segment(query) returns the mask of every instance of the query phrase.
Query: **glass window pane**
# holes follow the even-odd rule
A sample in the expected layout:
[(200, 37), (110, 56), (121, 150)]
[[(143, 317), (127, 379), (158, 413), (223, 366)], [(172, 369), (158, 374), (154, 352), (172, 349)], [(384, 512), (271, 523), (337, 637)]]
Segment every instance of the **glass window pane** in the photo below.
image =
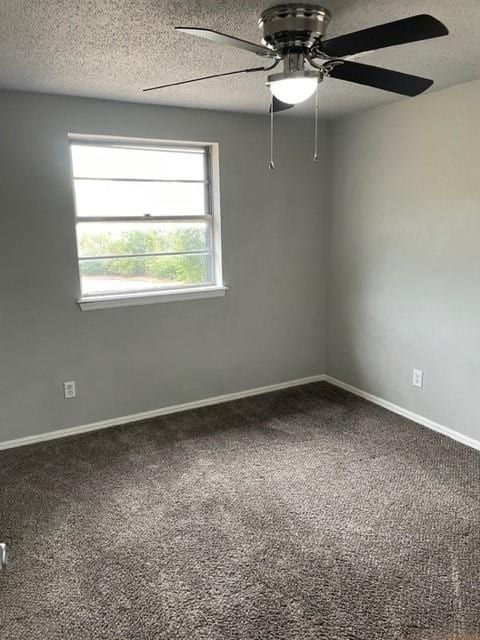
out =
[(205, 215), (205, 183), (172, 183), (128, 182), (101, 180), (74, 180), (77, 216), (132, 216), (159, 215)]
[(210, 247), (210, 227), (209, 223), (200, 222), (196, 223), (156, 222), (79, 222), (77, 228), (79, 257), (115, 255), (124, 254), (124, 255), (182, 251), (208, 251)]
[(205, 180), (205, 152), (202, 148), (197, 151), (189, 151), (152, 149), (120, 148), (106, 146), (84, 145), (73, 143), (71, 146), (74, 177), (107, 178), (141, 178), (171, 180)]
[(128, 257), (108, 259), (80, 260), (80, 268), (82, 291), (82, 295), (135, 291), (159, 290), (191, 285), (212, 284), (212, 272), (210, 255), (193, 255), (162, 256), (150, 257)]

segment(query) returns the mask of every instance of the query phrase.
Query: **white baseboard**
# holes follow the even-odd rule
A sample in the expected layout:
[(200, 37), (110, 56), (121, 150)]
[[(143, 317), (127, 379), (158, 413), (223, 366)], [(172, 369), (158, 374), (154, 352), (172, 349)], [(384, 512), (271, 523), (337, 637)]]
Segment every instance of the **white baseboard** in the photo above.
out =
[(227, 402), (234, 400), (267, 393), (279, 390), (321, 381), (325, 381), (385, 408), (414, 422), (445, 435), (465, 445), (480, 451), (480, 442), (472, 438), (401, 407), (391, 402), (362, 390), (325, 374), (308, 377), (222, 395), (191, 402), (170, 406), (79, 426), (61, 429), (37, 435), (28, 436), (7, 441), (0, 442), (0, 450), (22, 446), (84, 433), (139, 421), (159, 416)]
[(382, 398), (376, 396), (330, 376), (326, 375), (324, 378), (326, 382), (372, 402), (393, 412), (411, 420), (416, 423), (426, 427), (449, 437), (465, 445), (480, 451), (480, 441), (474, 439), (420, 415), (414, 413)]
[(37, 435), (28, 436), (6, 441), (0, 443), (0, 450), (12, 448), (74, 435), (139, 421), (159, 416), (188, 410), (228, 402), (234, 400), (267, 393), (279, 390), (325, 380), (325, 374), (312, 376), (288, 381), (208, 398), (183, 404), (173, 405), (153, 410), (101, 421), (79, 426), (61, 429)]

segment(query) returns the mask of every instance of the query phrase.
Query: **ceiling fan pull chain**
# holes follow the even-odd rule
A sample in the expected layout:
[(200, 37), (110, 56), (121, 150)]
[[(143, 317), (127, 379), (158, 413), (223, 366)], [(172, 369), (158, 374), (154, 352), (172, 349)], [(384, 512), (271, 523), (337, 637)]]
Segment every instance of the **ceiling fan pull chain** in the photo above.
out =
[(273, 95), (271, 96), (270, 113), (270, 159), (268, 167), (270, 171), (275, 169), (275, 164), (273, 159), (274, 151), (274, 114)]
[(314, 136), (314, 150), (313, 161), (315, 164), (319, 162), (318, 151), (318, 113), (319, 109), (318, 98), (318, 84), (317, 82), (315, 97), (315, 113)]

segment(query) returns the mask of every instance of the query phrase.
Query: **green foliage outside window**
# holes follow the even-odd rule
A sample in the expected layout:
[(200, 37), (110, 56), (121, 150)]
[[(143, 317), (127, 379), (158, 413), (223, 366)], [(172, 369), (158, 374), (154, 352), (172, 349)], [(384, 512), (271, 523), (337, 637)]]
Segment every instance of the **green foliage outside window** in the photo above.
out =
[[(85, 276), (143, 278), (188, 284), (208, 281), (208, 258), (203, 255), (177, 255), (173, 256), (154, 256), (123, 258), (112, 258), (108, 260), (81, 260), (81, 273)], [(116, 234), (105, 233), (85, 234), (80, 239), (80, 247), (81, 255), (117, 255), (183, 251), (205, 251), (205, 232), (200, 228), (178, 228), (167, 233), (160, 234), (154, 230), (131, 230)]]

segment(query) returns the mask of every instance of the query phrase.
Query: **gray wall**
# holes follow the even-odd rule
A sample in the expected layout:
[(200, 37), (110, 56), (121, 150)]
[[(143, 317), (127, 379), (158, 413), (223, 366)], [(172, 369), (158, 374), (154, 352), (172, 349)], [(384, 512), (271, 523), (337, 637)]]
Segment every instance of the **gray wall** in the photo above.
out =
[[(325, 191), (323, 162), (315, 168), (311, 161), (312, 122), (302, 119), (278, 118), (277, 172), (266, 170), (268, 143), (266, 117), (154, 107), (26, 93), (0, 92), (0, 288), (0, 442), (15, 438), (322, 373), (324, 369), (325, 292), (324, 211), (317, 205)], [(224, 274), (229, 290), (225, 298), (82, 312), (75, 303), (80, 291), (75, 253), (74, 217), (67, 132), (220, 142), (220, 155)], [(77, 399), (63, 400), (62, 381), (77, 380)], [(321, 127), (321, 139), (325, 139), (326, 127)]]
[[(322, 373), (325, 369), (331, 375), (480, 440), (480, 172), (478, 168), (480, 83), (473, 83), (373, 110), (320, 127), (325, 155), (319, 167), (311, 165), (311, 121), (278, 117), (277, 172), (267, 172), (268, 127), (264, 117), (166, 108), (34, 94), (0, 91), (0, 441)], [(220, 142), (224, 277), (229, 290), (225, 298), (83, 312), (76, 305), (79, 287), (75, 250), (74, 219), (67, 137), (68, 132)], [(63, 400), (62, 381), (77, 380), (78, 398)], [(413, 367), (425, 370), (425, 389), (419, 390), (410, 385)]]
[[(480, 125), (480, 85), (476, 82), (377, 109), (335, 122), (332, 139), (333, 167), (332, 217), (330, 221), (327, 354), (327, 370), (330, 375), (480, 440)], [(425, 386), (422, 391), (411, 386), (412, 368), (425, 370)]]

